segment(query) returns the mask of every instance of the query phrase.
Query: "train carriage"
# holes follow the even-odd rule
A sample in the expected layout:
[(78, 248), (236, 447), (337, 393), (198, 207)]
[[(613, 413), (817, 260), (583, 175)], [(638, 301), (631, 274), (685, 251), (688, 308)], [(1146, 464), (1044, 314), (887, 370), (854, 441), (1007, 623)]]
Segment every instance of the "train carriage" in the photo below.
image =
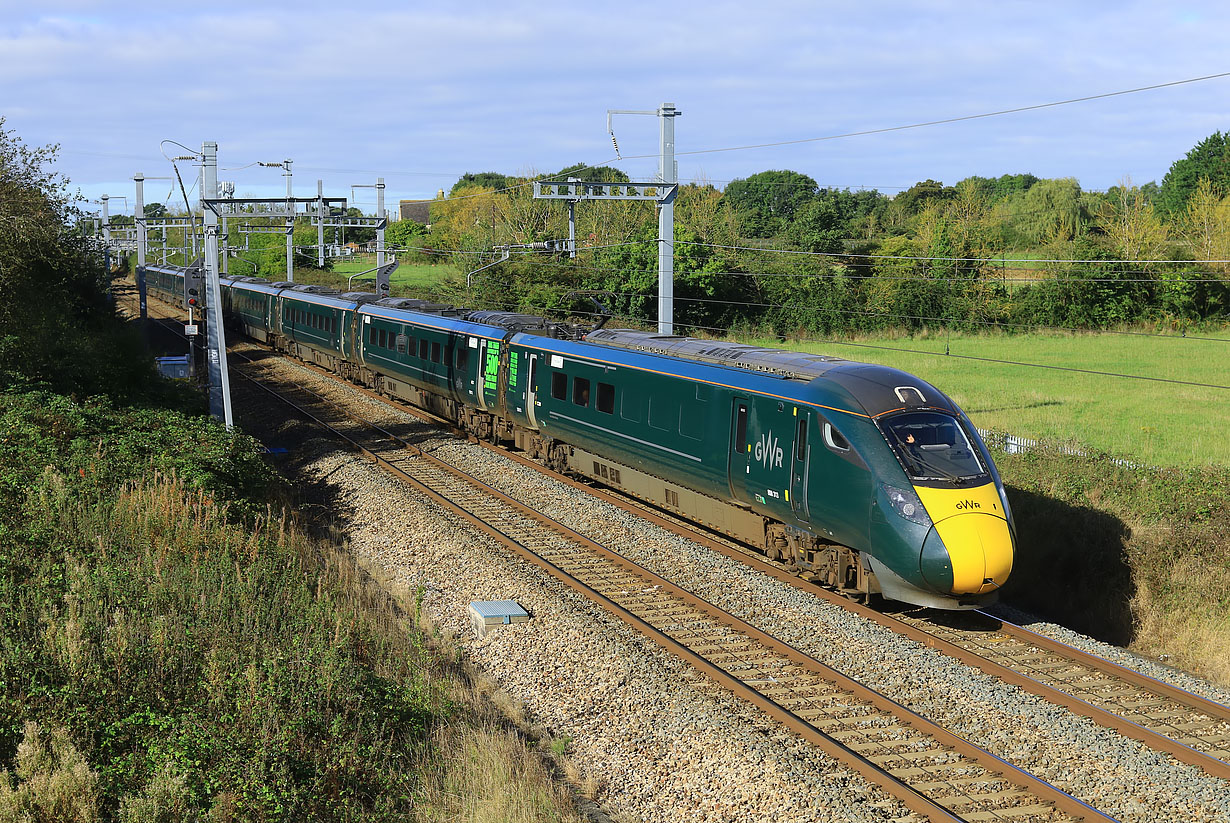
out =
[(272, 320), (276, 297), (281, 290), (265, 280), (258, 278), (221, 278), (223, 310), (233, 326), (246, 335), (262, 342), (269, 342), (273, 327)]
[[(509, 441), (557, 469), (583, 474), (744, 540), (837, 589), (944, 608), (981, 606), (1003, 585), (1011, 569), (1015, 539), (1006, 496), (989, 454), (964, 414), (939, 389), (902, 371), (842, 359), (626, 330), (597, 330), (585, 333), (537, 317), (504, 312), (465, 312), (425, 301), (375, 298), (362, 292), (345, 295), (284, 283), (265, 287), (274, 303), (265, 327), (272, 344), (377, 390), (430, 410), (493, 442)], [(265, 322), (255, 307), (242, 321), (255, 326)], [(230, 288), (252, 291), (255, 285), (231, 281)]]
[(271, 288), (282, 287), (274, 298), (271, 314), (272, 327), (271, 333), (284, 339), (280, 346), (301, 360), (313, 362), (333, 371), (343, 371), (342, 365), (353, 352), (343, 350), (346, 322), (360, 303), (334, 291), (315, 286), (295, 285), (287, 283), (274, 283)]

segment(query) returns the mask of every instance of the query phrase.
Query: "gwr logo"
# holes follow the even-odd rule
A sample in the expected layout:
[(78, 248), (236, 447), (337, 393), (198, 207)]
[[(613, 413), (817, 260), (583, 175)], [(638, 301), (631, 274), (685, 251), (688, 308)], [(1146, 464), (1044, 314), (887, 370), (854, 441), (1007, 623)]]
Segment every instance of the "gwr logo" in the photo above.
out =
[(966, 500), (957, 503), (956, 508), (960, 510), (980, 509), (981, 507), (977, 501)]
[(755, 457), (757, 461), (762, 462), (765, 468), (769, 469), (782, 466), (784, 452), (770, 430), (767, 434), (762, 434), (755, 447)]

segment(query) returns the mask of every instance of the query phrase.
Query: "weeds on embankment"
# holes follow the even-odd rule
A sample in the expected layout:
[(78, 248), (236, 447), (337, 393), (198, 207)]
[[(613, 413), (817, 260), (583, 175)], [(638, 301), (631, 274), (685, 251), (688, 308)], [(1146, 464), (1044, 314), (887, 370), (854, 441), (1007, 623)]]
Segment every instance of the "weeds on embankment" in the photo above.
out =
[(1079, 456), (1043, 447), (1024, 454), (994, 455), (1005, 481), (1018, 528), (1017, 562), (1003, 600), (1070, 627), (1134, 649), (1223, 684), (1230, 684), (1230, 525), (1230, 507), (1224, 490), (1230, 486), (1230, 468), (1210, 466), (1193, 470), (1120, 465), (1103, 455)]
[[(402, 609), (334, 543), (313, 540), (252, 491), (278, 481), (257, 457), (255, 443), (215, 424), (165, 411), (135, 411), (44, 395), (0, 396), (0, 821), (41, 821), (558, 820), (568, 819), (568, 799), (539, 774), (526, 772), (508, 745), (489, 745), (482, 721), (469, 721), (461, 687)], [(457, 814), (487, 805), (492, 814)], [(490, 739), (500, 744), (506, 732), (497, 728)], [(461, 798), (441, 803), (442, 790)]]

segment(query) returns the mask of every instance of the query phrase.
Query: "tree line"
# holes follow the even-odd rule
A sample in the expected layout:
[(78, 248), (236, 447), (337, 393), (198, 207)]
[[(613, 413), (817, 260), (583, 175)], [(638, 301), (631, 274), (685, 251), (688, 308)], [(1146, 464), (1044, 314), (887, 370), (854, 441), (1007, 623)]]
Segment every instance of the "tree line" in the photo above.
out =
[[(1042, 179), (1030, 174), (967, 178), (949, 186), (928, 178), (897, 194), (825, 188), (803, 172), (771, 169), (731, 182), (722, 190), (704, 180), (681, 185), (675, 203), (675, 319), (692, 333), (733, 328), (781, 335), (902, 329), (1058, 326), (1093, 328), (1145, 322), (1176, 326), (1225, 321), (1230, 293), (1225, 282), (1230, 254), (1230, 143), (1217, 131), (1175, 162), (1161, 184), (1124, 181), (1104, 192), (1085, 191), (1074, 178)], [(654, 322), (657, 290), (657, 225), (653, 203), (607, 201), (576, 206), (578, 256), (519, 254), (471, 279), (453, 278), (436, 297), (515, 310), (563, 312), (584, 308), (567, 295), (581, 290), (606, 292), (610, 310), (625, 322)], [(405, 221), (390, 225), (390, 242), (414, 249), (421, 260), (451, 259), (460, 271), (472, 271), (493, 260), (492, 247), (567, 237), (567, 210), (561, 202), (532, 199), (531, 179), (629, 182), (619, 169), (573, 166), (543, 177), (513, 177), (494, 172), (465, 174), (444, 198), (432, 202), (430, 228)]]

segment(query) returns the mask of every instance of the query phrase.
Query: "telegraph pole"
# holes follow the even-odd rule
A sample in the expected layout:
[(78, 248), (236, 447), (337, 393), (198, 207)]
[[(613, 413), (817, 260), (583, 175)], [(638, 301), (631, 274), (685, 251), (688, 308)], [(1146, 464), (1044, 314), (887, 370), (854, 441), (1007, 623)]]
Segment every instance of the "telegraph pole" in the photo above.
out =
[(607, 110), (608, 129), (618, 158), (619, 151), (611, 122), (612, 114), (656, 115), (660, 122), (660, 148), (658, 182), (662, 184), (662, 196), (657, 198), (659, 213), (659, 272), (658, 333), (668, 335), (673, 333), (673, 290), (674, 202), (677, 191), (677, 165), (675, 159), (675, 133), (674, 118), (681, 115), (673, 103), (665, 102), (655, 111), (629, 110)]
[[(383, 267), (385, 263), (385, 223), (382, 222), (377, 231), (377, 267)], [(377, 197), (377, 217), (384, 221), (386, 217), (384, 200), (385, 192), (385, 188), (384, 177), (379, 177), (376, 185)]]
[[(202, 202), (204, 230), (204, 259), (207, 292), (206, 311), (208, 342), (207, 358), (210, 383), (210, 409), (213, 416), (222, 418), (228, 431), (233, 428), (225, 340), (222, 319), (222, 305), (218, 266), (218, 250), (219, 216), (214, 207)], [(207, 142), (203, 144), (202, 183), (200, 189), (202, 201), (206, 200), (206, 192), (211, 199), (217, 196), (217, 142)]]
[[(293, 237), (294, 217), (288, 215), (286, 229), (286, 280), (294, 283), (293, 256)], [(292, 159), (287, 159), (282, 162), (285, 171), (286, 185), (287, 210), (288, 214), (293, 214), (294, 208), (292, 188)]]
[[(673, 290), (674, 204), (677, 188), (672, 186), (668, 195), (659, 204), (659, 312), (658, 326), (659, 334), (673, 335)], [(657, 110), (660, 121), (660, 150), (659, 179), (666, 184), (677, 184), (677, 167), (675, 159), (675, 131), (674, 118), (680, 114), (673, 103), (666, 102)]]
[(147, 253), (147, 230), (144, 212), (143, 190), (144, 176), (140, 171), (134, 175), (135, 187), (135, 201), (134, 220), (137, 230), (137, 258), (136, 279), (138, 290), (140, 319), (144, 321), (147, 317), (147, 298), (145, 278), (145, 269)]
[(317, 268), (323, 268), (325, 259), (324, 248), (324, 229), (325, 221), (323, 191), (323, 181), (318, 179), (318, 189), (316, 205), (318, 237), (317, 252)]

